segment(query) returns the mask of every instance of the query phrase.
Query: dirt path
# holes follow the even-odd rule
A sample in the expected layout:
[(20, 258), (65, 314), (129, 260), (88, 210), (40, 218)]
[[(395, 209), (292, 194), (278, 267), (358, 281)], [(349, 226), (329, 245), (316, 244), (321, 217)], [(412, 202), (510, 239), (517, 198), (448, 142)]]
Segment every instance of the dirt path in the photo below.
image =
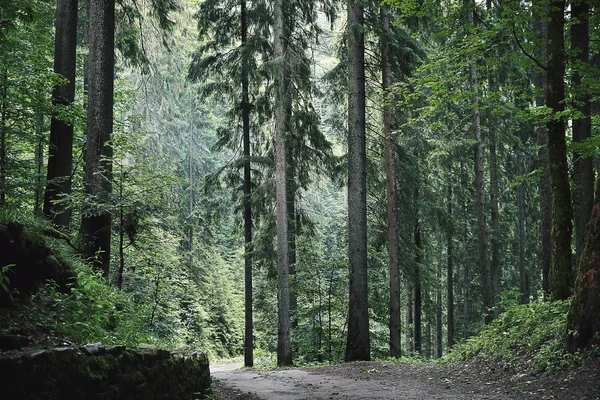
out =
[(266, 371), (251, 369), (240, 369), (241, 363), (215, 366), (211, 368), (211, 375), (221, 382), (218, 385), (237, 390), (236, 394), (220, 398), (273, 400), (372, 399), (508, 399), (515, 398), (492, 382), (488, 382), (450, 374), (440, 366), (390, 363), (351, 363), (338, 366), (305, 370), (294, 369), (271, 371)]

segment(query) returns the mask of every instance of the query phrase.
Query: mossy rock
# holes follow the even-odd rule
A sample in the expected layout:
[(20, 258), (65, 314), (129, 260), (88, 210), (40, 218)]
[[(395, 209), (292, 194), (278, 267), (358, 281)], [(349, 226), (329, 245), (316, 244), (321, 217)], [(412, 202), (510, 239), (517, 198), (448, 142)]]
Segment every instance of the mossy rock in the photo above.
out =
[[(0, 268), (10, 266), (6, 274), (8, 287), (12, 295), (24, 296), (34, 291), (45, 284), (49, 280), (56, 282), (60, 291), (66, 292), (68, 288), (67, 284), (74, 279), (75, 275), (72, 268), (56, 254), (45, 242), (43, 235), (29, 232), (26, 226), (18, 222), (0, 222), (0, 263)], [(0, 289), (0, 303), (6, 304), (10, 297), (6, 291)]]

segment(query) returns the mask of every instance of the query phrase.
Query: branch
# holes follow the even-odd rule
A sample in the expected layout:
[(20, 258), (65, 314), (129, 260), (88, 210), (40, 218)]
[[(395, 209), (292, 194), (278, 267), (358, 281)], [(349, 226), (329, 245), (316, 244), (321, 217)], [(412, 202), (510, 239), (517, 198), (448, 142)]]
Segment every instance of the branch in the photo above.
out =
[(513, 35), (519, 48), (522, 52), (522, 53), (533, 61), (538, 66), (545, 71), (547, 70), (546, 66), (545, 66), (539, 62), (536, 58), (529, 54), (523, 47), (517, 36), (516, 31), (515, 25), (513, 22), (512, 29)]

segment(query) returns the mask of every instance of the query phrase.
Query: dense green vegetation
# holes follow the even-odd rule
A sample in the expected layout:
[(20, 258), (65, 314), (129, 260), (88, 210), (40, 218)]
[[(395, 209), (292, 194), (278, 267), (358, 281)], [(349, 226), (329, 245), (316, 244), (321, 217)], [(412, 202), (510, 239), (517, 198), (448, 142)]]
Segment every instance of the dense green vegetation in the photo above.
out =
[[(553, 370), (595, 353), (600, 334), (599, 263), (595, 256), (600, 199), (593, 189), (596, 173), (592, 162), (598, 155), (599, 35), (597, 5), (591, 1), (486, 1), (351, 3), (347, 5), (332, 1), (120, 1), (99, 11), (81, 0), (20, 0), (0, 3), (0, 223), (17, 254), (28, 254), (27, 240), (43, 245), (45, 256), (73, 273), (67, 284), (44, 282), (31, 292), (14, 286), (26, 267), (0, 252), (1, 332), (45, 336), (77, 342), (137, 345), (148, 343), (167, 348), (204, 348), (214, 357), (244, 356), (246, 366), (275, 354), (277, 365), (393, 357), (462, 359), (475, 356), (510, 363), (527, 353), (540, 369)], [(70, 63), (75, 72), (73, 99), (63, 92), (68, 85), (57, 58), (67, 22), (56, 10), (69, 9), (77, 15), (76, 47)], [(68, 171), (59, 174), (51, 162)]]

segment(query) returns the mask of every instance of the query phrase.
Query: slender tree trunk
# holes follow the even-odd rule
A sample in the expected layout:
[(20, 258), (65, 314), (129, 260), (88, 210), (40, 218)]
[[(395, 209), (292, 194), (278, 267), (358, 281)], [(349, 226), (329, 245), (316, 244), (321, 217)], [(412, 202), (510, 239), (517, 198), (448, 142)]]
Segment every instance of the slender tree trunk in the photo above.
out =
[(44, 115), (40, 113), (39, 117), (39, 121), (37, 129), (37, 139), (34, 157), (36, 168), (36, 182), (34, 196), (34, 214), (37, 216), (42, 216), (43, 178), (42, 173), (43, 169), (44, 139), (43, 131), (44, 125)]
[[(390, 100), (385, 99), (383, 110), (383, 130), (385, 143), (386, 161), (386, 188), (387, 206), (388, 240), (389, 283), (390, 291), (390, 314), (389, 319), (390, 341), (390, 357), (401, 358), (400, 286), (399, 246), (398, 239), (398, 209), (396, 179), (396, 148), (397, 144), (393, 118), (394, 106)], [(393, 82), (393, 76), (391, 68), (391, 51), (388, 41), (390, 33), (390, 15), (389, 5), (385, 5), (380, 8), (381, 16), (381, 26), (382, 30), (381, 39), (382, 81), (384, 99), (389, 94), (389, 90)]]
[(414, 349), (417, 356), (422, 355), (422, 290), (421, 275), (422, 253), (422, 242), (420, 222), (417, 216), (414, 228), (414, 240), (416, 252), (415, 260), (414, 293)]
[(452, 198), (453, 198), (451, 177), (449, 177), (448, 189), (447, 206), (448, 221), (447, 230), (447, 343), (448, 349), (452, 348), (454, 344), (454, 262), (454, 248), (453, 244), (454, 228), (452, 202)]
[[(499, 219), (499, 185), (496, 146), (497, 142), (496, 132), (495, 128), (491, 126), (489, 130), (490, 134), (489, 143), (489, 157), (490, 163), (489, 167), (490, 173), (490, 196), (491, 218), (491, 262), (490, 267), (492, 296), (494, 304), (499, 300), (498, 297), (501, 291), (501, 277), (502, 273), (500, 259), (500, 242)], [(495, 125), (493, 122), (489, 125)]]
[[(252, 259), (252, 223), (251, 200), (250, 127), (250, 115), (248, 67), (247, 55), (242, 56), (242, 112), (243, 134), (244, 172), (244, 182), (243, 186), (244, 196), (244, 219), (245, 265), (244, 269), (245, 273), (245, 324), (244, 347), (244, 366), (249, 367), (253, 367), (253, 282)], [(241, 38), (243, 47), (247, 46), (247, 30), (248, 32), (246, 0), (241, 0)]]
[(578, 271), (574, 294), (567, 320), (567, 340), (568, 348), (572, 352), (586, 348), (593, 344), (600, 345), (600, 304), (598, 300), (600, 296), (600, 256), (600, 217), (600, 176), (596, 182), (595, 204), (592, 211), (592, 215), (587, 228), (585, 244)]
[[(461, 199), (462, 205), (462, 222), (461, 226), (462, 252), (462, 280), (463, 300), (462, 315), (463, 313), (462, 326), (463, 331), (462, 334), (464, 339), (468, 338), (470, 334), (469, 329), (469, 320), (471, 312), (471, 302), (470, 298), (471, 294), (470, 290), (471, 282), (471, 271), (470, 264), (467, 258), (468, 251), (467, 247), (468, 243), (468, 220), (469, 216), (466, 196), (463, 195)], [(466, 188), (467, 186), (467, 175), (465, 166), (463, 161), (461, 159), (460, 166), (461, 187)]]
[(370, 360), (367, 269), (367, 229), (366, 206), (366, 137), (365, 114), (365, 73), (364, 50), (364, 11), (362, 6), (352, 0), (347, 3), (348, 23), (348, 215), (349, 275), (349, 304), (347, 341), (345, 361), (364, 360)]
[[(573, 91), (576, 100), (575, 109), (582, 114), (582, 118), (574, 118), (572, 122), (573, 142), (580, 143), (591, 137), (591, 118), (590, 97), (588, 88), (582, 84), (582, 78), (581, 68), (589, 64), (589, 5), (587, 0), (581, 0), (571, 3), (571, 17), (573, 21), (571, 25), (571, 51), (573, 55), (573, 63), (575, 67), (572, 76)], [(573, 156), (573, 181), (574, 185), (573, 196), (573, 214), (576, 242), (576, 248), (574, 264), (577, 268), (585, 242), (586, 229), (594, 202), (594, 174), (592, 157), (582, 158), (581, 153), (575, 152)]]
[(118, 289), (122, 288), (124, 268), (125, 264), (124, 253), (125, 221), (125, 215), (123, 202), (124, 202), (123, 194), (124, 180), (125, 178), (123, 170), (123, 162), (121, 162), (120, 169), (119, 196), (120, 205), (119, 206), (119, 267), (117, 277), (116, 285)]
[[(114, 0), (96, 0), (89, 3), (89, 57), (88, 74), (89, 78), (87, 131), (84, 182), (84, 193), (95, 202), (106, 205), (112, 188), (112, 147), (109, 142), (112, 134), (114, 81), (114, 13), (115, 5)], [(88, 205), (83, 214), (81, 227), (82, 237), (82, 254), (87, 259), (95, 259), (94, 266), (102, 270), (106, 278), (110, 267), (111, 213), (105, 210), (96, 210)]]
[[(549, 275), (551, 259), (551, 240), (552, 218), (552, 201), (548, 154), (548, 135), (546, 126), (539, 122), (536, 126), (536, 133), (539, 146), (538, 155), (538, 167), (541, 172), (541, 176), (538, 186), (540, 217), (540, 244), (539, 259), (542, 276), (542, 289), (546, 299), (549, 295)], [(547, 38), (547, 24), (542, 21), (547, 12), (547, 6), (541, 1), (536, 3), (537, 11), (535, 14), (535, 30), (539, 32), (541, 37), (544, 42)], [(545, 106), (546, 72), (541, 68), (536, 71), (534, 78), (534, 84), (536, 88), (545, 88), (542, 92), (535, 96), (536, 107), (541, 107)], [(547, 56), (545, 47), (541, 47), (537, 54), (538, 59), (543, 59)]]
[(414, 301), (413, 303), (414, 295), (414, 290), (407, 283), (406, 286), (407, 303), (406, 314), (406, 339), (407, 351), (409, 355), (414, 355)]
[(564, 108), (565, 93), (564, 88), (565, 59), (564, 52), (564, 18), (565, 0), (552, 0), (549, 6), (548, 41), (547, 50), (547, 78), (546, 105), (552, 112), (552, 118), (547, 122), (550, 176), (552, 192), (552, 254), (549, 280), (551, 296), (556, 300), (568, 298), (572, 294), (573, 282), (573, 277), (571, 253), (572, 216), (571, 201), (566, 152), (565, 127), (564, 117), (560, 115)]
[[(282, 62), (280, 68), (277, 72), (277, 100), (275, 112), (275, 152), (276, 174), (276, 192), (277, 238), (278, 284), (278, 332), (277, 365), (282, 366), (292, 365), (290, 313), (289, 262), (288, 229), (287, 209), (286, 205), (287, 197), (286, 191), (287, 187), (286, 168), (286, 140), (289, 133), (289, 120), (285, 110), (290, 109), (287, 105), (289, 101), (288, 75), (286, 63)], [(286, 57), (288, 37), (286, 35), (287, 30), (284, 24), (283, 0), (276, 0), (274, 4), (274, 21), (275, 57), (281, 60)]]
[[(442, 262), (440, 257), (440, 261), (438, 261), (437, 276), (436, 303), (436, 307), (435, 340), (435, 358), (437, 359), (442, 357), (443, 348), (442, 347), (443, 336), (442, 313), (442, 290), (443, 286), (441, 285), (442, 279)], [(442, 247), (442, 242), (440, 239), (438, 242), (438, 246)]]
[(7, 164), (7, 134), (8, 106), (8, 76), (6, 71), (3, 71), (2, 76), (2, 81), (0, 89), (2, 91), (0, 95), (0, 104), (1, 108), (0, 113), (0, 208), (5, 206), (7, 190), (6, 184)]
[(188, 159), (189, 187), (188, 224), (189, 260), (188, 262), (190, 271), (193, 271), (193, 266), (194, 258), (193, 254), (194, 250), (194, 208), (194, 171), (193, 166), (194, 162), (193, 155), (193, 129), (194, 125), (195, 103), (193, 99), (191, 103), (190, 116), (189, 136), (188, 149)]
[[(529, 293), (527, 272), (525, 254), (525, 192), (524, 183), (522, 182), (517, 186), (518, 232), (518, 252), (519, 274), (520, 304), (527, 304), (529, 301)], [(523, 163), (521, 150), (517, 149), (516, 155), (517, 171), (519, 175), (523, 175)]]
[[(44, 215), (51, 220), (57, 228), (63, 231), (68, 231), (71, 214), (71, 209), (66, 201), (60, 201), (63, 197), (71, 194), (72, 155), (73, 139), (73, 125), (54, 116), (51, 121), (50, 142), (48, 154), (47, 185), (44, 200)], [(78, 5), (78, 0), (58, 0), (56, 11), (56, 30), (54, 64), (54, 72), (63, 75), (68, 81), (65, 85), (57, 86), (54, 91), (52, 97), (53, 104), (57, 105), (70, 106), (74, 102), (75, 92), (75, 82), (76, 60)]]

